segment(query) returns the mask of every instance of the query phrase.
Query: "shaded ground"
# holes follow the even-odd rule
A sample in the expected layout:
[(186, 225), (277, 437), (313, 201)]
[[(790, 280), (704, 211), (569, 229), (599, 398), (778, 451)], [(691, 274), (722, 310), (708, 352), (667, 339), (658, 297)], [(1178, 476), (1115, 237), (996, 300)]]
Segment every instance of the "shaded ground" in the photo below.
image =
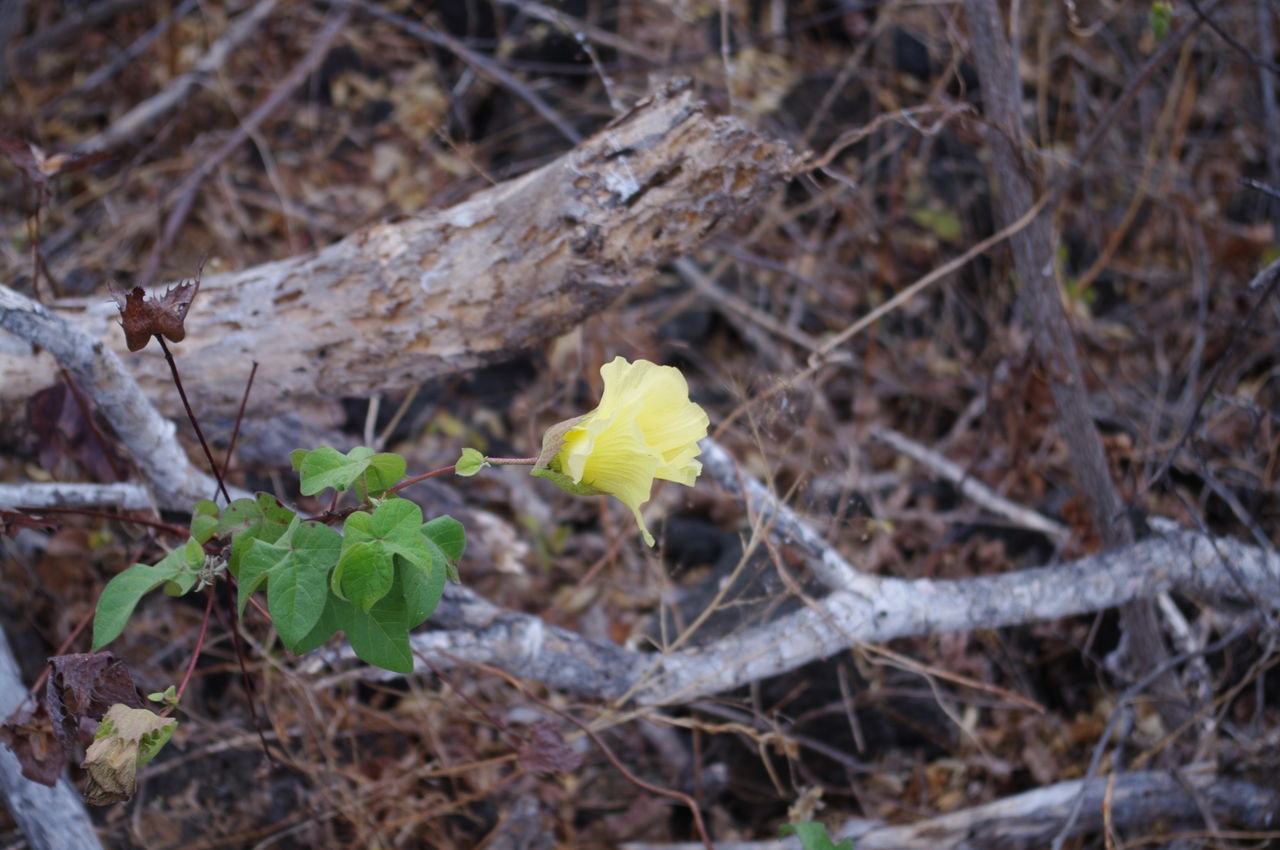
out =
[[(569, 28), (517, 3), (387, 3), (397, 15), (453, 37), (513, 75), (500, 83), (460, 53), (358, 9), (308, 81), (202, 183), (172, 242), (155, 250), (180, 184), (299, 63), (330, 14), (324, 3), (282, 2), (213, 75), (109, 158), (56, 180), (40, 207), (41, 294), (98, 295), (133, 282), (154, 251), (161, 281), (258, 263), (322, 246), (363, 224), (448, 204), (555, 157), (658, 79), (689, 74), (708, 103), (816, 155), (815, 167), (691, 258), (702, 279), (671, 268), (636, 287), (576, 332), (524, 359), (419, 390), (388, 441), (418, 472), (452, 462), (464, 444), (498, 455), (532, 453), (545, 426), (588, 409), (599, 391), (598, 365), (619, 354), (678, 365), (743, 465), (776, 488), (862, 570), (907, 577), (965, 577), (1078, 556), (1097, 546), (1025, 323), (1008, 252), (997, 248), (842, 344), (843, 357), (781, 393), (768, 392), (827, 339), (993, 230), (989, 180), (962, 10), (953, 5), (785, 3), (566, 3)], [(1241, 179), (1280, 184), (1280, 128), (1263, 67), (1205, 28), (1147, 82), (1052, 216), (1061, 275), (1113, 473), (1134, 511), (1270, 545), (1277, 529), (1277, 301), (1247, 283), (1275, 255), (1277, 201)], [(580, 770), (550, 777), (524, 773), (503, 730), (556, 716), (483, 669), (379, 686), (342, 682), (325, 688), (295, 673), (263, 622), (250, 621), (246, 634), (261, 724), (278, 762), (264, 760), (226, 631), (216, 627), (183, 706), (188, 717), (133, 801), (98, 812), (110, 846), (126, 847), (545, 847), (597, 847), (692, 838), (687, 809), (632, 784), (587, 740)], [(821, 818), (909, 821), (1082, 775), (1122, 687), (1102, 666), (1119, 633), (1107, 615), (863, 648), (715, 700), (637, 717), (543, 692), (553, 705), (600, 724), (602, 738), (636, 776), (695, 796), (718, 840), (772, 838), (791, 806), (822, 803)], [(659, 493), (660, 550), (645, 551), (621, 505), (569, 499), (510, 470), (421, 488), (417, 499), (470, 522), (463, 581), (494, 601), (615, 642), (668, 642), (710, 605), (718, 608), (696, 639), (709, 639), (800, 603), (766, 551), (738, 569), (747, 520), (738, 502), (708, 485)], [(247, 3), (126, 2), (99, 24), (49, 39), (82, 4), (34, 2), (10, 39), (11, 75), (0, 96), (3, 131), (54, 152), (72, 150), (193, 65)], [(1160, 41), (1148, 6), (1059, 5), (1025, 3), (1019, 23), (1027, 128), (1045, 173), (1067, 162)], [(3, 623), (30, 678), (87, 613), (106, 578), (158, 550), (139, 525), (72, 516), (42, 545), (5, 544)], [(1206, 661), (1215, 730), (1171, 736), (1150, 705), (1136, 707), (1112, 763), (1215, 761), (1222, 771), (1273, 782), (1278, 721), (1270, 637), (1254, 633)], [(59, 438), (44, 407), (3, 413), (0, 479), (106, 480), (113, 462), (79, 431)], [(181, 678), (203, 608), (150, 598), (115, 649), (147, 690)], [(1071, 526), (1065, 546), (983, 511), (870, 431), (889, 428), (941, 453), (995, 492)], [(14, 168), (0, 164), (0, 282), (31, 292), (35, 279), (28, 223), (35, 194)], [(1216, 25), (1256, 55), (1276, 21), (1264, 4), (1238, 2), (1215, 14)], [(1191, 599), (1176, 599), (1197, 638), (1211, 640), (1230, 628), (1222, 614)], [(247, 487), (294, 487), (284, 457), (243, 470)], [(93, 90), (84, 83), (161, 23), (168, 29)], [(347, 439), (362, 439), (369, 400), (350, 399)], [(403, 398), (382, 398), (378, 422), (387, 425)], [(1171, 27), (1190, 26), (1196, 12), (1177, 5)], [(1037, 714), (1006, 699), (1006, 690), (1044, 706)], [(551, 107), (555, 122), (528, 106), (531, 92)]]

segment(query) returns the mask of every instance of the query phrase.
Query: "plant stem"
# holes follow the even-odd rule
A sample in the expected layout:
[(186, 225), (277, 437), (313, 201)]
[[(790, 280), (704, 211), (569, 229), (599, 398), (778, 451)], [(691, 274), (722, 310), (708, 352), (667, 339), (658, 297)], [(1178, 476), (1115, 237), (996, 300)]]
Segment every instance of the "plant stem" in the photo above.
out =
[(174, 703), (160, 713), (160, 717), (168, 717), (180, 701), (188, 685), (201, 652), (207, 633), (208, 626), (215, 597), (213, 587), (207, 590), (208, 599), (196, 645), (193, 651), (192, 657), (185, 674), (176, 692)]
[(191, 407), (180, 378), (176, 363), (166, 343), (161, 335), (155, 334), (155, 338), (159, 343), (170, 368), (173, 379), (189, 419), (193, 426), (214, 477), (223, 496), (229, 505), (231, 500), (224, 483), (222, 473), (212, 456), (211, 451)]
[[(413, 477), (401, 482), (387, 491), (389, 493), (395, 492), (426, 479), (455, 471), (457, 465), (449, 465)], [(537, 460), (537, 456), (525, 458), (507, 458), (485, 457), (485, 462), (495, 466), (518, 465), (533, 465)]]

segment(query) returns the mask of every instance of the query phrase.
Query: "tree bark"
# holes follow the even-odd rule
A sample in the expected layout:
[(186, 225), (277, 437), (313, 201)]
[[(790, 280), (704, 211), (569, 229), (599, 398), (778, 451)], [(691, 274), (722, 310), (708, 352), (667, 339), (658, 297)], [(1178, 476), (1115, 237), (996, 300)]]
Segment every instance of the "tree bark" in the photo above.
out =
[[(697, 247), (721, 223), (755, 204), (791, 173), (797, 161), (785, 145), (762, 137), (734, 118), (708, 116), (686, 82), (672, 83), (554, 162), (521, 177), (489, 188), (454, 207), (364, 229), (316, 253), (204, 279), (187, 321), (187, 338), (175, 347), (188, 393), (202, 415), (233, 417), (252, 359), (262, 363), (248, 416), (327, 405), (344, 396), (363, 397), (512, 357), (570, 328), (666, 262)], [(54, 382), (54, 359), (0, 336), (0, 399), (21, 399)], [(54, 305), (59, 315), (120, 351), (124, 350), (114, 305), (98, 298)], [(154, 350), (122, 356), (148, 395), (168, 413), (179, 410), (165, 364)]]

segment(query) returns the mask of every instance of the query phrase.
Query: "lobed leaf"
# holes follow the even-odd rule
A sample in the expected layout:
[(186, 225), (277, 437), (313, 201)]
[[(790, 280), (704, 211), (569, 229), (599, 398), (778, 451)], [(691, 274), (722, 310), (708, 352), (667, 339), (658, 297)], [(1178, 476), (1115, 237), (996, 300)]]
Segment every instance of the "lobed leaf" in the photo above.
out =
[(239, 607), (241, 616), (250, 595), (266, 580), (268, 609), (277, 632), (291, 650), (309, 635), (323, 612), (328, 591), (329, 571), (339, 557), (343, 537), (336, 531), (320, 523), (301, 520), (297, 516), (276, 542), (254, 540), (241, 564)]

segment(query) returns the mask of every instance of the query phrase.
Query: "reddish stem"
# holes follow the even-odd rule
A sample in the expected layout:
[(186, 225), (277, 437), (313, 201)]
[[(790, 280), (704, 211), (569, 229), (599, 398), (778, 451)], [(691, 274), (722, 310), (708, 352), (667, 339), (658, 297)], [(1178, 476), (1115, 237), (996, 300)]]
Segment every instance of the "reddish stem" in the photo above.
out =
[[(398, 491), (413, 484), (429, 478), (455, 471), (457, 465), (450, 465), (418, 475), (401, 482), (387, 491), (389, 493)], [(484, 457), (486, 463), (497, 466), (510, 465), (533, 465), (539, 459), (535, 456), (526, 458), (508, 458)]]
[(418, 475), (408, 479), (389, 489), (388, 493), (396, 492), (404, 488), (429, 478), (454, 471), (456, 467), (455, 465), (450, 465)]
[(126, 521), (148, 526), (185, 537), (189, 535), (189, 528), (153, 519), (125, 514), (119, 514), (96, 509), (53, 506), (36, 507), (30, 506), (16, 506), (15, 510), (36, 514), (51, 513), (63, 513), (106, 518), (121, 521)]
[(159, 334), (153, 334), (154, 338), (158, 341), (170, 368), (173, 379), (189, 419), (192, 424), (211, 470), (217, 482), (219, 490), (228, 503), (231, 501), (223, 480), (222, 473), (218, 465), (214, 460), (210, 449), (198, 421), (193, 412), (181, 381), (176, 363), (163, 337)]
[(210, 587), (207, 592), (208, 599), (196, 645), (190, 662), (184, 677), (177, 690), (173, 704), (160, 713), (160, 717), (167, 717), (180, 701), (188, 685), (201, 652), (207, 633), (211, 613), (214, 601), (214, 591)]
[(221, 471), (223, 477), (229, 474), (235, 447), (248, 400), (259, 365), (258, 361), (253, 361), (251, 370), (233, 428)]

